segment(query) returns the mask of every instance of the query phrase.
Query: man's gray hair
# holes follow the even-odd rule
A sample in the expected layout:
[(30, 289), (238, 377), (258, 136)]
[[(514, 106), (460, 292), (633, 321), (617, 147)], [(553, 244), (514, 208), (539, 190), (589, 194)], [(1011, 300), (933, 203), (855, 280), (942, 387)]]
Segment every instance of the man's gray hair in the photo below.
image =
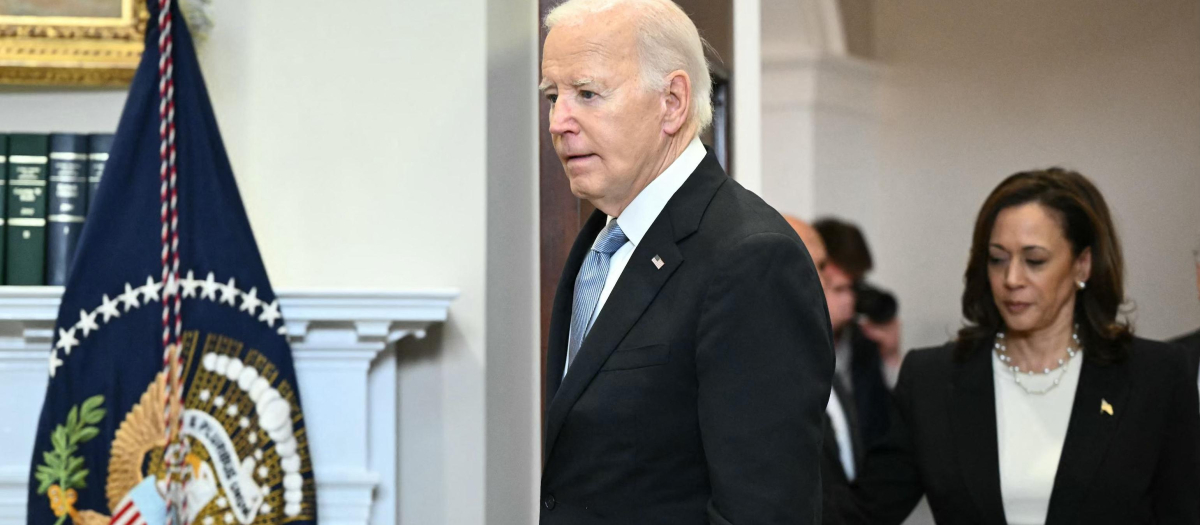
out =
[(548, 30), (559, 25), (568, 26), (583, 23), (588, 16), (619, 7), (633, 8), (637, 13), (638, 46), (642, 84), (645, 89), (658, 91), (667, 88), (666, 76), (673, 71), (682, 70), (687, 73), (691, 81), (691, 113), (688, 119), (697, 125), (697, 133), (704, 131), (711, 124), (713, 112), (711, 98), (712, 82), (707, 61), (704, 54), (705, 45), (695, 25), (685, 12), (671, 0), (567, 0), (550, 11), (543, 22)]

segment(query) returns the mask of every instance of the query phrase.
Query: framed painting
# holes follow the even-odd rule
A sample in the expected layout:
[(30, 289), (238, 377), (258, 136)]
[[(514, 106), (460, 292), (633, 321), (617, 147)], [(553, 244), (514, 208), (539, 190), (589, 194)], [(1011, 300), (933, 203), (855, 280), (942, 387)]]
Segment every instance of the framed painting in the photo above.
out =
[(0, 83), (9, 84), (116, 86), (126, 85), (131, 81), (143, 50), (144, 28), (149, 15), (144, 0), (0, 0)]

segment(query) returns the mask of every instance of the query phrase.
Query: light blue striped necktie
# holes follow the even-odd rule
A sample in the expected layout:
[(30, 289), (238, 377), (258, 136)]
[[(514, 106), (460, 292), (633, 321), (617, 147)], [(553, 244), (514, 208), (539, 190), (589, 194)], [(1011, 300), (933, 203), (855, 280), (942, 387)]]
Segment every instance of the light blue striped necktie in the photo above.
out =
[(611, 220), (601, 232), (585, 259), (577, 275), (574, 293), (568, 348), (567, 362), (564, 370), (573, 364), (584, 339), (591, 328), (595, 310), (606, 283), (612, 254), (627, 242), (627, 238), (615, 219)]

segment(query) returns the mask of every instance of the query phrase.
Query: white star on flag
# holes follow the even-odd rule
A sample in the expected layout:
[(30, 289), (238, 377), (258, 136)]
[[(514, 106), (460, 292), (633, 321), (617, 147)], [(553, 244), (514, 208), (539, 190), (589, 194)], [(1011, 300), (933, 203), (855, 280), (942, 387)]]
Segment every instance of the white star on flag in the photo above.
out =
[(132, 308), (140, 307), (140, 303), (138, 299), (138, 290), (133, 289), (129, 283), (125, 283), (125, 292), (118, 297), (125, 304), (124, 311), (127, 312)]
[(222, 295), (220, 301), (223, 303), (227, 303), (232, 306), (236, 306), (236, 298), (239, 291), (236, 286), (235, 279), (231, 277), (229, 281), (222, 289)]
[(211, 271), (209, 273), (206, 280), (199, 285), (203, 288), (200, 296), (201, 300), (207, 298), (211, 300), (216, 300), (216, 293), (221, 285), (215, 282), (214, 275)]
[(175, 274), (171, 273), (168, 277), (168, 281), (164, 287), (163, 296), (164, 301), (178, 293), (179, 283)]
[(158, 301), (159, 299), (159, 292), (162, 287), (162, 283), (156, 283), (149, 275), (147, 278), (146, 284), (139, 288), (142, 288), (145, 303), (148, 304), (151, 300)]
[(243, 295), (243, 303), (239, 311), (248, 311), (251, 316), (255, 315), (256, 309), (264, 302), (256, 297), (257, 292), (256, 287), (252, 287), (251, 290)]
[(51, 349), (49, 357), (49, 369), (50, 377), (52, 378), (55, 376), (57, 368), (63, 364), (62, 360), (58, 358), (57, 353), (57, 349)]
[(196, 297), (196, 289), (200, 286), (200, 282), (194, 279), (193, 271), (189, 270), (187, 276), (181, 282), (183, 290), (182, 295), (183, 298)]
[(118, 308), (118, 301), (113, 301), (104, 293), (102, 300), (102, 305), (98, 307), (97, 312), (104, 315), (103, 321), (106, 323), (113, 317), (119, 317), (120, 315)]
[(97, 313), (93, 313), (89, 314), (87, 311), (80, 309), (80, 319), (76, 326), (78, 328), (82, 330), (85, 338), (89, 336), (92, 330), (97, 330), (100, 328), (95, 321)]
[(259, 320), (267, 323), (269, 327), (273, 327), (274, 322), (280, 319), (281, 317), (278, 300), (277, 300), (265, 305), (262, 313), (258, 318)]
[(64, 349), (65, 354), (69, 356), (73, 347), (79, 345), (79, 341), (75, 337), (75, 328), (67, 329), (59, 328), (59, 340), (55, 347)]

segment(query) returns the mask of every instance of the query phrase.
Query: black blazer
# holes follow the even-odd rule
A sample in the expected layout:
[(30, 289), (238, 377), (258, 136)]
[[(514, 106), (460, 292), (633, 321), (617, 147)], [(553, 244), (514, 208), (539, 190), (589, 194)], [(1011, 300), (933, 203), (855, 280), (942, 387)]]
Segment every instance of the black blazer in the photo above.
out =
[[(1046, 525), (1083, 524), (1198, 524), (1200, 519), (1196, 496), (1200, 492), (1199, 421), (1195, 375), (1187, 370), (1184, 355), (1163, 343), (1135, 339), (1125, 362), (1100, 366), (1086, 352), (1064, 445), (1051, 496)], [(986, 341), (962, 363), (952, 360), (953, 345), (911, 352), (904, 361), (896, 391), (896, 415), (886, 441), (869, 452), (863, 471), (854, 485), (853, 498), (840, 500), (846, 523), (881, 525), (901, 523), (925, 494), (938, 524), (1005, 524), (1000, 484), (991, 345)], [(1099, 411), (1102, 398), (1114, 408), (1113, 416)]]
[[(726, 176), (710, 152), (668, 203), (637, 246), (564, 379), (563, 372), (576, 274), (607, 217), (598, 211), (587, 222), (573, 245), (557, 289), (549, 335), (540, 522), (544, 524), (769, 524), (818, 523), (820, 510), (819, 466), (824, 414), (834, 366), (829, 320), (819, 277), (800, 239), (776, 211)], [(660, 269), (651, 260), (657, 255), (664, 264)]]

